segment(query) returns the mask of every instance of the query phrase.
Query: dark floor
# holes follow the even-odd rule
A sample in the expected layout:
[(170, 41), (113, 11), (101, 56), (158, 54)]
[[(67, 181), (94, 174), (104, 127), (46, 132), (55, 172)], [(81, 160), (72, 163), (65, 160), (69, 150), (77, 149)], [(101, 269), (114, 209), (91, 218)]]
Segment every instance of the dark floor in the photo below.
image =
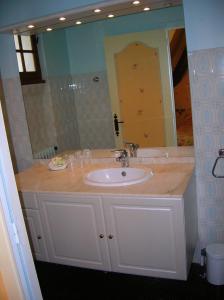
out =
[(189, 275), (188, 281), (183, 281), (163, 279), (113, 273), (107, 273), (100, 271), (89, 270), (66, 266), (40, 262), (36, 262), (36, 268), (44, 300), (74, 300), (87, 300), (92, 299), (115, 300), (131, 299), (140, 300), (184, 300), (199, 299), (224, 300), (224, 286), (215, 286), (210, 284), (199, 275), (203, 272), (198, 264), (193, 264)]

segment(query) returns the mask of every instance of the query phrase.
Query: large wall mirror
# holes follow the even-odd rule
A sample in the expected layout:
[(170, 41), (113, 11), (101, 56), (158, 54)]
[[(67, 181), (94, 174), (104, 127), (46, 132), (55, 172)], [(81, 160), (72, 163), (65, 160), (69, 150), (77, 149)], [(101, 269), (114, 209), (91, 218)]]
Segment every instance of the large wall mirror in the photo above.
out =
[(186, 45), (182, 6), (176, 6), (88, 23), (37, 34), (38, 42), (38, 49), (43, 77), (46, 81), (42, 83), (22, 85), (23, 96), (31, 142), (34, 158), (46, 150), (56, 146), (59, 152), (74, 149), (97, 149), (121, 147), (125, 141), (138, 143), (142, 147), (153, 147), (193, 145), (192, 123)]

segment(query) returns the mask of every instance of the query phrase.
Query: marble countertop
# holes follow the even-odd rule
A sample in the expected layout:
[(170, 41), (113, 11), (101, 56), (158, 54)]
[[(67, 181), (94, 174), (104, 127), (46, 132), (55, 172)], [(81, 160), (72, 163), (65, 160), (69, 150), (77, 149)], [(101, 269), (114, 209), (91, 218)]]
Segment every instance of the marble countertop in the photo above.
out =
[(75, 193), (101, 194), (128, 195), (138, 195), (155, 197), (176, 198), (182, 197), (194, 170), (194, 164), (192, 159), (181, 161), (172, 159), (171, 164), (168, 159), (165, 164), (160, 161), (157, 164), (155, 160), (151, 163), (132, 163), (130, 167), (139, 167), (148, 169), (153, 171), (154, 175), (148, 180), (143, 183), (120, 187), (96, 187), (85, 184), (83, 179), (86, 173), (92, 170), (96, 169), (112, 167), (120, 167), (120, 164), (111, 162), (107, 162), (97, 163), (85, 166), (83, 168), (70, 166), (64, 170), (56, 171), (52, 171), (48, 170), (47, 164), (37, 163), (30, 168), (16, 175), (16, 180), (19, 191), (26, 192), (52, 192)]

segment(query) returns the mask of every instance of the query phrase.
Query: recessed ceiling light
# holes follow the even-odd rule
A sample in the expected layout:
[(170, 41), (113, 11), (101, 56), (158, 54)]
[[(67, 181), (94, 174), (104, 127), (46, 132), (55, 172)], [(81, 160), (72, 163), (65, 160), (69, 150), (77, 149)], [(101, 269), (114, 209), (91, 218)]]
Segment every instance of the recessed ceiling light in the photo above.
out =
[(109, 14), (108, 17), (109, 18), (113, 18), (115, 16), (113, 14)]
[(146, 7), (142, 10), (147, 11), (151, 10), (150, 9), (149, 7)]
[(82, 24), (82, 22), (80, 21), (76, 21), (77, 26), (78, 25)]
[(35, 27), (35, 26), (31, 24), (27, 26), (29, 29), (30, 27), (30, 29)]
[(98, 8), (93, 11), (96, 13), (102, 12), (101, 11), (101, 9)]
[(140, 1), (133, 1), (132, 4), (135, 5), (139, 5), (140, 3)]
[(61, 21), (65, 21), (67, 19), (64, 17), (60, 17), (59, 20)]
[(47, 28), (46, 31), (52, 31), (52, 28)]

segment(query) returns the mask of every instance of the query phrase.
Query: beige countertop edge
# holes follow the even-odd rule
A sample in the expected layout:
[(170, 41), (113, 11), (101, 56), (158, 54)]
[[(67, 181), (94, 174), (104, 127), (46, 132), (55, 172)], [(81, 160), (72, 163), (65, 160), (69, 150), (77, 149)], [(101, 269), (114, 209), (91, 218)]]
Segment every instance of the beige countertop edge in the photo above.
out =
[(169, 164), (159, 165), (161, 164), (144, 165), (145, 168), (152, 170), (154, 174), (153, 177), (143, 183), (120, 187), (97, 187), (86, 185), (83, 181), (83, 176), (91, 169), (77, 169), (73, 172), (70, 168), (62, 171), (49, 171), (43, 164), (36, 165), (27, 170), (16, 175), (18, 190), (22, 192), (49, 193), (65, 193), (69, 194), (74, 193), (78, 194), (106, 196), (108, 195), (141, 197), (148, 196), (156, 198), (182, 198), (194, 170), (194, 163), (178, 163), (174, 164)]
[(183, 194), (158, 194), (144, 193), (139, 194), (129, 193), (130, 194), (126, 193), (106, 192), (108, 193), (99, 192), (95, 191), (95, 192), (76, 192), (56, 191), (47, 191), (49, 190), (43, 191), (39, 191), (29, 190), (23, 189), (22, 191), (18, 190), (21, 192), (25, 193), (28, 192), (44, 194), (47, 193), (61, 194), (72, 195), (72, 194), (79, 195), (94, 196), (96, 195), (101, 197), (106, 196), (126, 197), (134, 197), (132, 198), (140, 197), (144, 198), (145, 197), (156, 198), (165, 199), (169, 200), (170, 198), (179, 200), (183, 198)]

